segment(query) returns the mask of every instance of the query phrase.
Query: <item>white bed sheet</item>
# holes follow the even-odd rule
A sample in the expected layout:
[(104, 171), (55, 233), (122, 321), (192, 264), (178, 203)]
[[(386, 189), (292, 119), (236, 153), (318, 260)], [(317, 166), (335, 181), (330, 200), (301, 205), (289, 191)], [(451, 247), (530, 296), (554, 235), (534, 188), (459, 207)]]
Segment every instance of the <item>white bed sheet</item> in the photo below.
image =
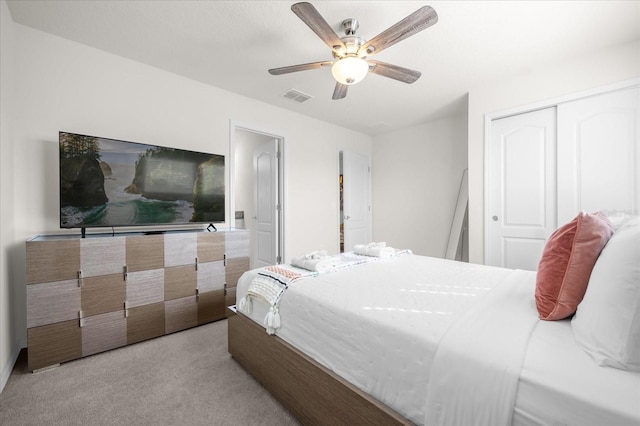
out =
[(613, 426), (640, 426), (640, 374), (607, 367), (598, 366), (574, 341), (570, 319), (561, 321), (539, 321), (532, 335), (521, 373), (514, 417), (514, 424), (525, 426), (557, 425), (594, 426), (608, 425)]

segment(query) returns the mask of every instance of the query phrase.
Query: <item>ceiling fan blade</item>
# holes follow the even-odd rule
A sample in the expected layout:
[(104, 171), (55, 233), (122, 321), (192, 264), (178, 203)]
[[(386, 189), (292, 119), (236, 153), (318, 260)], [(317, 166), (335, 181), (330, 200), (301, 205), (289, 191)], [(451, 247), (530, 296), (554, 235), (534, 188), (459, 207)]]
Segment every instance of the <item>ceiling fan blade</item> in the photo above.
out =
[(367, 42), (360, 49), (364, 51), (369, 51), (369, 54), (376, 54), (385, 49), (435, 24), (438, 20), (438, 15), (432, 7), (428, 6), (424, 6)]
[(338, 82), (336, 82), (336, 84), (332, 98), (334, 100), (342, 99), (342, 98), (346, 97), (348, 88), (348, 86)]
[(327, 66), (333, 65), (333, 62), (329, 61), (323, 61), (319, 62), (309, 63), (296, 65), (277, 68), (269, 69), (268, 72), (273, 75), (278, 75), (307, 70), (315, 69)]
[(369, 60), (370, 67), (369, 72), (410, 84), (416, 81), (421, 76), (421, 72), (390, 64), (374, 60)]
[(337, 52), (345, 51), (346, 47), (340, 38), (329, 25), (323, 17), (319, 13), (313, 5), (307, 2), (301, 2), (292, 5), (291, 10), (325, 42), (329, 48)]

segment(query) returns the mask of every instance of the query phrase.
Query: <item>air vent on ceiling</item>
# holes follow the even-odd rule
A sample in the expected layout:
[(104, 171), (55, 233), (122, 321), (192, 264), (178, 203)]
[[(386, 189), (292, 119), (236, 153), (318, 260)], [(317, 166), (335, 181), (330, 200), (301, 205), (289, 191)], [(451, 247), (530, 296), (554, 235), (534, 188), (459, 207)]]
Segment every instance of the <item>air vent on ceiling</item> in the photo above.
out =
[(282, 94), (282, 97), (300, 103), (302, 103), (314, 97), (310, 95), (302, 92), (295, 89), (291, 89), (286, 92)]
[(392, 124), (382, 121), (376, 123), (375, 124), (369, 125), (369, 129), (373, 130), (371, 131), (379, 132), (390, 127), (391, 125)]

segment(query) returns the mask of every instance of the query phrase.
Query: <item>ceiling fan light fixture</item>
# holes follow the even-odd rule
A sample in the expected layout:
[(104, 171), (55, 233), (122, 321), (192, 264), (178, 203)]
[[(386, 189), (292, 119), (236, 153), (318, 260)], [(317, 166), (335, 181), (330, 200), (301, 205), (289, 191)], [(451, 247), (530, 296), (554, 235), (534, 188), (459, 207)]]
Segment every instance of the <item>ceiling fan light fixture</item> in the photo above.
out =
[(369, 65), (364, 59), (350, 56), (341, 59), (335, 62), (332, 67), (332, 74), (336, 81), (342, 84), (349, 85), (355, 84), (363, 80), (366, 76), (369, 69)]
[(363, 80), (369, 72), (409, 84), (414, 82), (421, 76), (420, 72), (379, 61), (365, 59), (435, 24), (438, 20), (438, 15), (431, 6), (423, 6), (417, 10), (368, 41), (356, 35), (359, 25), (358, 19), (352, 18), (345, 20), (341, 23), (346, 36), (340, 38), (312, 4), (303, 0), (292, 5), (291, 9), (331, 50), (335, 62), (329, 61), (321, 61), (270, 69), (269, 74), (278, 75), (324, 67), (331, 65), (333, 78), (337, 81), (332, 98), (335, 100), (345, 98), (349, 85), (356, 84)]

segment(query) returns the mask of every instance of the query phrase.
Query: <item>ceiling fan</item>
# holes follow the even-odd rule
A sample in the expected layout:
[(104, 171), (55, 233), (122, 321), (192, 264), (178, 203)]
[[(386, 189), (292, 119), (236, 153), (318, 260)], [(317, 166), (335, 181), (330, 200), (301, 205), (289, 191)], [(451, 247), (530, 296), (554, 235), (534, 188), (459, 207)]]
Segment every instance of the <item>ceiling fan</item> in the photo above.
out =
[(337, 35), (312, 4), (305, 1), (291, 5), (292, 11), (324, 41), (331, 50), (336, 61), (322, 61), (270, 69), (269, 74), (278, 75), (326, 67), (331, 67), (336, 83), (332, 99), (341, 99), (346, 97), (348, 86), (362, 81), (369, 72), (410, 84), (414, 82), (421, 76), (421, 72), (367, 58), (435, 24), (438, 20), (438, 16), (434, 9), (429, 6), (424, 6), (368, 41), (355, 35), (359, 25), (358, 20), (354, 18), (346, 19), (341, 23), (346, 35), (341, 38)]

